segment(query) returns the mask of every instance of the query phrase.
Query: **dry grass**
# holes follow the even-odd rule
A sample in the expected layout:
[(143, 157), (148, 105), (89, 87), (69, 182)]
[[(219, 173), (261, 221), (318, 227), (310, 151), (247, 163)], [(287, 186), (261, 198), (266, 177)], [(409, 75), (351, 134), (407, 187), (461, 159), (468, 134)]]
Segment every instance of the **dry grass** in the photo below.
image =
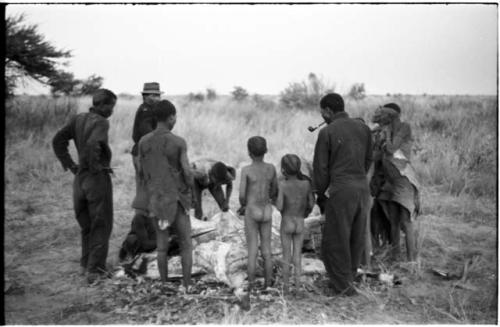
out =
[[(309, 293), (297, 298), (278, 297), (269, 302), (258, 303), (247, 313), (228, 301), (212, 301), (210, 308), (203, 301), (192, 305), (190, 314), (197, 317), (195, 322), (239, 324), (284, 323), (495, 323), (497, 318), (497, 210), (496, 203), (497, 143), (496, 134), (497, 118), (496, 97), (402, 96), (396, 98), (371, 96), (359, 102), (348, 101), (346, 107), (351, 116), (362, 117), (368, 122), (375, 107), (387, 102), (397, 102), (403, 108), (403, 119), (412, 125), (415, 141), (413, 162), (422, 182), (423, 214), (418, 221), (419, 260), (415, 263), (390, 264), (382, 251), (376, 256), (380, 267), (401, 277), (403, 284), (398, 287), (389, 287), (372, 281), (359, 286), (360, 296), (353, 298), (328, 298), (320, 294)], [(63, 172), (51, 149), (51, 140), (56, 130), (76, 112), (88, 110), (90, 98), (52, 100), (38, 98), (19, 98), (7, 105), (6, 155), (5, 160), (5, 194), (6, 276), (26, 285), (28, 296), (32, 291), (47, 295), (48, 279), (42, 284), (36, 284), (36, 271), (43, 268), (47, 261), (65, 262), (78, 255), (79, 237), (71, 206), (71, 174)], [(186, 138), (190, 161), (202, 157), (213, 157), (240, 168), (249, 161), (246, 151), (246, 140), (252, 135), (261, 135), (267, 138), (269, 150), (266, 160), (276, 164), (284, 153), (292, 152), (311, 159), (317, 134), (308, 132), (306, 127), (321, 122), (319, 112), (282, 109), (269, 99), (258, 99), (236, 104), (224, 96), (212, 102), (190, 103), (184, 97), (171, 98), (178, 108), (178, 121), (174, 132)], [(133, 214), (130, 206), (135, 190), (134, 173), (129, 152), (132, 146), (131, 131), (136, 108), (141, 103), (139, 98), (120, 99), (111, 120), (110, 141), (113, 152), (115, 221), (110, 250), (110, 263), (115, 262), (118, 247), (128, 229)], [(26, 318), (22, 312), (7, 314), (7, 323), (168, 323), (169, 308), (156, 311), (156, 317), (130, 316), (113, 311), (119, 304), (111, 302), (89, 305), (93, 298), (89, 294), (87, 302), (63, 302), (67, 307), (56, 316), (37, 312), (42, 318)], [(452, 272), (461, 270), (466, 261), (471, 261), (467, 282), (477, 289), (466, 289), (452, 281), (442, 280), (429, 272), (432, 267)], [(77, 263), (60, 270), (58, 277), (67, 288), (72, 283), (67, 271), (77, 270)], [(213, 199), (205, 197), (204, 206), (209, 216), (217, 211)], [(238, 180), (230, 203), (233, 208), (237, 207)], [(203, 318), (208, 309), (215, 311), (213, 319)], [(14, 297), (6, 297), (6, 304), (13, 303)], [(99, 296), (110, 297), (105, 288)], [(83, 315), (68, 314), (76, 310)]]

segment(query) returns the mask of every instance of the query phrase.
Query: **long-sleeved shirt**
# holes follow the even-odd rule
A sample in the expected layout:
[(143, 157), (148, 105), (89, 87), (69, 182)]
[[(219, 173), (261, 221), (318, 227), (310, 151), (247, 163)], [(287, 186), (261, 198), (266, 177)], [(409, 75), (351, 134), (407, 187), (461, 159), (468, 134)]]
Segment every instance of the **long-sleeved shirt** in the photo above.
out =
[(138, 144), (141, 138), (152, 131), (156, 128), (157, 122), (153, 112), (153, 108), (149, 105), (145, 103), (142, 103), (137, 110), (136, 115), (134, 121), (132, 137), (134, 144), (132, 151), (132, 155), (137, 156), (138, 152)]
[(335, 114), (330, 124), (320, 130), (314, 152), (313, 169), (313, 188), (317, 193), (322, 195), (329, 187), (330, 193), (337, 189), (347, 186), (360, 186), (367, 185), (367, 173), (370, 167), (372, 160), (372, 143), (371, 132), (368, 126), (357, 120), (349, 118), (348, 114), (344, 112)]
[(73, 140), (77, 149), (78, 157), (79, 171), (88, 170), (93, 173), (109, 168), (112, 154), (108, 142), (108, 137), (109, 123), (107, 119), (97, 113), (91, 108), (89, 112), (76, 115), (70, 122), (57, 132), (53, 139), (53, 148), (56, 155), (65, 170), (76, 165), (68, 151), (69, 141)]

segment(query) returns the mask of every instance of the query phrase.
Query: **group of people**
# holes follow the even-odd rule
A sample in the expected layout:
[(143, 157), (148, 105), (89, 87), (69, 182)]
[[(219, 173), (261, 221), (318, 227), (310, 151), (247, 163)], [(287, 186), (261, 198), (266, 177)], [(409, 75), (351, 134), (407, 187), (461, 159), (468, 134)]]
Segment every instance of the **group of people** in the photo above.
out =
[[(321, 114), (327, 126), (320, 130), (314, 152), (312, 180), (301, 173), (301, 160), (296, 154), (286, 154), (281, 160), (281, 172), (285, 179), (278, 181), (275, 165), (263, 161), (268, 148), (265, 137), (255, 136), (248, 139), (247, 146), (251, 164), (242, 168), (240, 175), (239, 200), (241, 207), (237, 212), (243, 216), (248, 253), (247, 267), (249, 291), (254, 287), (257, 258), (259, 249), (264, 262), (264, 288), (273, 284), (273, 271), (271, 253), (272, 205), (282, 213), (281, 232), (283, 251), (283, 270), (284, 291), (288, 291), (290, 270), (293, 266), (296, 287), (300, 286), (301, 252), (304, 233), (304, 221), (316, 203), (325, 217), (322, 233), (321, 256), (329, 278), (329, 289), (335, 294), (354, 294), (353, 281), (365, 247), (365, 232), (372, 205), (372, 195), (391, 224), (389, 238), (398, 254), (400, 223), (406, 235), (409, 259), (413, 260), (415, 251), (411, 217), (414, 210), (418, 210), (418, 193), (414, 182), (402, 173), (401, 164), (410, 162), (411, 132), (408, 125), (399, 121), (400, 108), (393, 103), (377, 109), (374, 120), (380, 127), (374, 133), (362, 120), (350, 118), (344, 110), (344, 101), (340, 95), (331, 93), (324, 96), (320, 101)], [(136, 195), (132, 205), (135, 210), (131, 230), (124, 241), (120, 254), (121, 259), (130, 254), (157, 249), (158, 268), (162, 282), (168, 280), (169, 237), (175, 232), (180, 248), (184, 290), (188, 291), (191, 284), (192, 248), (189, 209), (194, 206), (196, 219), (204, 219), (201, 192), (208, 188), (222, 211), (227, 211), (236, 173), (235, 169), (219, 161), (205, 159), (189, 163), (186, 140), (172, 132), (177, 120), (177, 110), (169, 100), (161, 100), (161, 92), (158, 83), (144, 83), (143, 104), (137, 109), (132, 136), (134, 143), (132, 154), (136, 175)], [(64, 169), (75, 173), (73, 189), (75, 214), (82, 232), (82, 253), (80, 265), (90, 284), (106, 273), (106, 260), (113, 221), (112, 186), (110, 176), (111, 151), (108, 142), (109, 118), (116, 103), (116, 96), (108, 89), (99, 89), (93, 96), (93, 105), (87, 113), (78, 114), (56, 134), (53, 140), (54, 150)], [(74, 140), (78, 154), (78, 164), (73, 161), (68, 151), (69, 140)], [(414, 201), (411, 206), (407, 196), (411, 193)]]

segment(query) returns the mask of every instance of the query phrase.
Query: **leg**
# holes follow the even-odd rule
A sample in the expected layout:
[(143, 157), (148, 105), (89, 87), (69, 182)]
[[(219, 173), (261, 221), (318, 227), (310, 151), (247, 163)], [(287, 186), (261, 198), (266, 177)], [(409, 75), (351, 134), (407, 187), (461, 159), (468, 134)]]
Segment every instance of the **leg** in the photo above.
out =
[(304, 221), (302, 218), (298, 218), (297, 221), (298, 226), (297, 231), (293, 236), (293, 259), (295, 278), (295, 288), (300, 290), (300, 278), (302, 269), (301, 262), (302, 249), (304, 234)]
[(163, 230), (160, 229), (158, 223), (159, 220), (156, 218), (154, 218), (154, 222), (156, 234), (157, 252), (157, 257), (158, 267), (160, 278), (162, 282), (166, 282), (168, 279), (168, 260), (167, 256), (169, 244), (169, 229), (167, 228)]
[(272, 267), (271, 248), (271, 244), (272, 222), (271, 221), (268, 221), (259, 223), (260, 245), (260, 249), (264, 262), (264, 273), (265, 279), (264, 288), (271, 286), (272, 282)]
[(356, 193), (349, 188), (345, 188), (341, 190), (335, 190), (325, 204), (325, 222), (322, 235), (322, 249), (321, 253), (324, 264), (330, 279), (330, 284), (334, 292), (341, 293), (349, 289), (352, 281), (352, 271), (350, 243), (351, 227), (352, 221), (357, 205), (352, 199), (356, 197)]
[(88, 174), (82, 184), (85, 191), (89, 206), (89, 210), (91, 222), (91, 226), (89, 242), (90, 249), (88, 265), (89, 272), (102, 274), (106, 272), (106, 261), (108, 253), (110, 235), (111, 235), (113, 220), (112, 186), (110, 176), (106, 173), (102, 172), (97, 174)]
[(351, 248), (351, 267), (352, 277), (355, 278), (358, 269), (361, 262), (363, 251), (366, 251), (366, 240), (367, 236), (366, 232), (367, 228), (367, 218), (369, 214), (370, 210), (369, 205), (369, 190), (368, 189), (360, 191), (358, 198), (358, 209), (355, 213), (351, 231), (350, 250)]
[(371, 265), (372, 243), (371, 228), (370, 230), (371, 222), (371, 210), (373, 202), (373, 197), (369, 196), (367, 207), (366, 221), (364, 245), (363, 256), (362, 264), (363, 264), (369, 269)]
[(391, 236), (392, 250), (392, 254), (395, 260), (399, 260), (400, 256), (400, 205), (392, 201), (388, 201), (387, 204), (389, 218), (391, 226)]
[(291, 258), (291, 249), (292, 241), (291, 234), (287, 233), (284, 224), (286, 223), (282, 217), (281, 228), (280, 233), (282, 246), (283, 256), (282, 268), (283, 274), (284, 292), (288, 292), (289, 286), (289, 278)]
[(248, 250), (248, 256), (247, 267), (248, 275), (249, 293), (253, 286), (255, 279), (256, 262), (257, 258), (258, 244), (258, 238), (257, 223), (247, 214), (245, 217), (245, 233)]
[(181, 259), (183, 278), (183, 283), (185, 288), (187, 289), (191, 283), (192, 259), (192, 254), (193, 246), (192, 248), (191, 229), (191, 225), (189, 216), (186, 213), (183, 207), (178, 203), (177, 215), (174, 224), (179, 243), (181, 254)]
[(88, 204), (83, 191), (80, 186), (81, 176), (76, 175), (73, 186), (73, 202), (75, 214), (76, 219), (81, 229), (81, 254), (80, 265), (83, 272), (87, 271), (88, 264), (89, 248), (90, 226), (91, 226), (89, 213), (88, 208)]
[(416, 242), (415, 235), (412, 222), (410, 216), (410, 214), (406, 208), (400, 207), (401, 219), (401, 226), (405, 234), (406, 244), (407, 255), (408, 261), (415, 261), (416, 257)]

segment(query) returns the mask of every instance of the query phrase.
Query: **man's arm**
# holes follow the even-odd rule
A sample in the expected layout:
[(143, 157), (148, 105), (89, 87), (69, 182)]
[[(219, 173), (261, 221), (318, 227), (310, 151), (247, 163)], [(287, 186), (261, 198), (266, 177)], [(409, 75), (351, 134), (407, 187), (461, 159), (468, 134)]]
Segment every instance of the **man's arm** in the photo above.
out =
[(276, 202), (276, 208), (279, 210), (277, 211), (283, 212), (284, 206), (284, 199), (283, 186), (281, 185), (279, 185), (278, 192), (278, 194)]
[(147, 134), (155, 129), (156, 125), (156, 121), (154, 117), (151, 113), (146, 112), (142, 110), (143, 106), (142, 104), (138, 109), (135, 116), (134, 122), (134, 126), (132, 138), (135, 144), (140, 141), (141, 137)]
[(317, 141), (315, 146), (313, 162), (313, 189), (318, 195), (318, 197), (323, 197), (325, 192), (328, 187), (330, 182), (329, 169), (330, 145), (327, 128), (324, 128), (319, 132)]
[(87, 141), (88, 156), (89, 162), (89, 170), (94, 173), (98, 172), (104, 169), (110, 167), (104, 167), (100, 161), (103, 152), (110, 152), (108, 142), (109, 121), (105, 119), (99, 119), (93, 127), (93, 128)]
[[(367, 136), (365, 160), (365, 172), (368, 174), (372, 165), (373, 159), (373, 150), (372, 137), (370, 129), (367, 126), (367, 133), (366, 131)], [(371, 180), (371, 175), (370, 178)]]
[(185, 181), (189, 188), (193, 191), (194, 189), (194, 180), (192, 171), (190, 167), (189, 160), (187, 154), (187, 145), (185, 141), (186, 140), (181, 139), (180, 146), (180, 155), (179, 157), (183, 176)]
[(312, 211), (315, 203), (315, 200), (314, 195), (312, 191), (312, 188), (309, 184), (308, 190), (307, 201), (307, 205), (305, 215), (307, 218)]
[(151, 132), (155, 129), (156, 121), (154, 117), (150, 115), (150, 116), (145, 117), (139, 124), (138, 127), (138, 133), (143, 136)]
[(54, 137), (52, 143), (55, 154), (58, 159), (61, 163), (65, 171), (69, 169), (75, 174), (77, 171), (78, 167), (71, 157), (68, 150), (69, 142), (72, 139), (74, 139), (74, 131), (75, 117), (70, 122), (57, 132)]
[(233, 188), (232, 180), (231, 182), (230, 180), (226, 185), (226, 195), (224, 203), (224, 208), (221, 210), (226, 211), (229, 209), (229, 203)]
[(242, 170), (240, 179), (239, 196), (239, 201), (241, 206), (244, 207), (246, 206), (246, 199), (247, 179), (247, 173), (245, 168), (243, 169)]
[(227, 207), (226, 209), (225, 204), (226, 201), (224, 197), (224, 193), (221, 185), (216, 185), (218, 186), (213, 186), (209, 187), (209, 190), (219, 207), (223, 212), (227, 211)]
[(388, 153), (392, 154), (402, 147), (401, 146), (403, 143), (408, 141), (411, 137), (411, 129), (409, 125), (408, 124), (402, 123), (401, 129), (400, 130), (393, 134), (392, 141), (391, 138), (386, 138), (386, 144), (385, 148)]
[(273, 204), (277, 202), (276, 201), (278, 196), (278, 183), (276, 170), (274, 166), (272, 166), (272, 173), (273, 175), (271, 180), (270, 191), (270, 198)]

